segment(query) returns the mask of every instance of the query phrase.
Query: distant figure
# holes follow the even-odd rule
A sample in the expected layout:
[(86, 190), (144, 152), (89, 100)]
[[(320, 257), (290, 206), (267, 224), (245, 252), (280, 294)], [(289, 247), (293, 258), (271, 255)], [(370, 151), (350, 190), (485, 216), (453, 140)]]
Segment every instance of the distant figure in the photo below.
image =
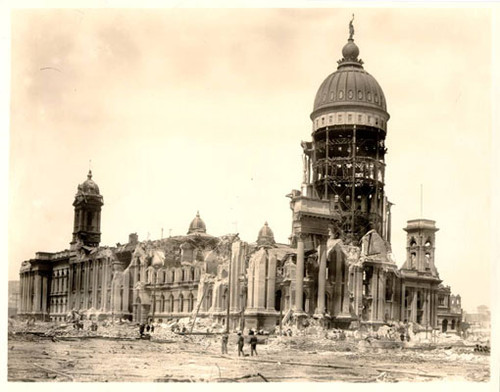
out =
[(150, 332), (153, 333), (155, 328), (153, 323), (152, 325), (151, 323)]
[(241, 333), (242, 332), (238, 332), (238, 339), (237, 343), (238, 349), (238, 356), (244, 356), (243, 348), (244, 346), (244, 338)]
[(149, 322), (146, 326), (146, 332), (149, 333), (150, 331), (150, 326)]
[(257, 355), (257, 353), (256, 348), (258, 340), (253, 331), (250, 331), (249, 334), (251, 336), (250, 340), (251, 352), (251, 356), (253, 356), (255, 352), (256, 357)]
[(224, 333), (222, 337), (221, 344), (222, 344), (221, 348), (222, 354), (227, 354), (228, 352), (228, 334), (226, 333)]
[(145, 326), (144, 322), (143, 324), (142, 322), (139, 327), (139, 332), (141, 337), (144, 336)]

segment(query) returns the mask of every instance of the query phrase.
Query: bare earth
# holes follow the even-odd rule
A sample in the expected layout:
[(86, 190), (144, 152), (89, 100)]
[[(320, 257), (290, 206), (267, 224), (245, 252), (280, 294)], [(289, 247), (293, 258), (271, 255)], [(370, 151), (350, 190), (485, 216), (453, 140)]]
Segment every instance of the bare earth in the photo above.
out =
[[(321, 343), (310, 337), (286, 337), (266, 339), (266, 343), (258, 345), (258, 357), (237, 357), (235, 339), (232, 335), (229, 344), (229, 355), (220, 356), (220, 336), (186, 336), (173, 340), (154, 341), (127, 338), (119, 339), (86, 336), (78, 337), (45, 337), (24, 333), (8, 335), (8, 381), (75, 381), (106, 382), (129, 381), (192, 382), (210, 382), (239, 381), (243, 382), (314, 381), (385, 382), (450, 380), (489, 381), (489, 356), (473, 352), (473, 347), (403, 348), (381, 348), (365, 342), (344, 341)], [(244, 348), (249, 354), (249, 346)]]

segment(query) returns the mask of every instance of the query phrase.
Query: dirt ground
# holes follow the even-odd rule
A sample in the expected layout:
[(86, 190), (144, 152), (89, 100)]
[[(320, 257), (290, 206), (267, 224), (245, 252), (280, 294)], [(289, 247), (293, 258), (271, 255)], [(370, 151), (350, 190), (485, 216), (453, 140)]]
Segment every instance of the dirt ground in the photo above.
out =
[[(66, 334), (37, 334), (27, 331), (9, 333), (8, 344), (8, 381), (34, 381), (129, 382), (133, 381), (150, 382), (249, 382), (310, 381), (387, 382), (449, 380), (488, 381), (490, 376), (489, 369), (489, 355), (474, 352), (473, 345), (405, 347), (397, 342), (374, 342), (350, 339), (335, 341), (307, 336), (262, 338), (257, 348), (258, 356), (237, 357), (236, 336), (231, 334), (228, 355), (220, 355), (220, 335), (205, 336), (201, 335), (177, 336), (172, 339), (139, 339), (131, 333), (126, 336), (104, 336), (83, 331)], [(245, 345), (245, 352), (249, 354), (249, 346)]]

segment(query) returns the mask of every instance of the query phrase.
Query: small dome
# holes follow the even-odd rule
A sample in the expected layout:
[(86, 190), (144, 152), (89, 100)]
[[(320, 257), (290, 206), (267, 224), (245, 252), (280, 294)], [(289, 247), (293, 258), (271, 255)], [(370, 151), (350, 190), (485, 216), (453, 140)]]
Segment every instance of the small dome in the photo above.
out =
[(264, 226), (261, 228), (258, 234), (257, 245), (260, 246), (274, 246), (275, 242), (274, 237), (274, 235), (267, 222), (265, 222)]
[(188, 233), (186, 234), (202, 233), (206, 233), (206, 226), (204, 222), (200, 217), (200, 215), (198, 211), (196, 215), (196, 216), (192, 221), (189, 227)]
[(87, 176), (87, 180), (78, 186), (78, 194), (95, 195), (100, 195), (99, 188), (97, 184), (92, 180), (92, 173), (90, 169), (89, 172)]

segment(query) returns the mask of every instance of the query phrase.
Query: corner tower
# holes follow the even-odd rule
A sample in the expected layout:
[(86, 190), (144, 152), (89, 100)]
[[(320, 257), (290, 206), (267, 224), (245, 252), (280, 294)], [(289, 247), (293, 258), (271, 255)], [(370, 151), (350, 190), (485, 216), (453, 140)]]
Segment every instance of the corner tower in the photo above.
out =
[[(301, 225), (300, 219), (310, 215), (309, 210), (326, 221), (321, 224), (317, 223), (312, 225), (321, 227), (317, 234), (327, 235), (328, 225), (335, 236), (349, 242), (356, 242), (370, 230), (375, 229), (385, 241), (390, 241), (390, 223), (389, 214), (390, 204), (386, 199), (384, 191), (385, 169), (385, 140), (389, 115), (387, 111), (384, 93), (375, 78), (365, 71), (362, 60), (358, 58), (360, 50), (353, 40), (354, 30), (351, 20), (349, 38), (342, 50), (342, 57), (338, 62), (337, 70), (328, 76), (320, 86), (317, 92), (311, 117), (312, 123), (312, 142), (302, 142), (304, 167), (301, 191), (295, 191), (291, 196), (294, 213), (294, 232), (301, 231), (301, 227), (312, 226), (307, 223)], [(298, 199), (305, 210), (297, 205)]]
[(78, 186), (73, 204), (74, 208), (74, 221), (73, 238), (70, 244), (72, 249), (76, 249), (83, 245), (90, 247), (97, 247), (100, 242), (101, 234), (100, 230), (101, 208), (103, 205), (103, 198), (100, 194), (98, 185), (92, 179), (92, 173), (90, 169), (86, 181)]
[(430, 276), (439, 277), (435, 264), (435, 260), (434, 256), (435, 250), (435, 233), (439, 230), (436, 226), (434, 220), (424, 219), (416, 219), (407, 221), (407, 227), (403, 229), (407, 232), (407, 254), (406, 261), (402, 267), (402, 270), (411, 271), (415, 271), (421, 274), (432, 275)]

